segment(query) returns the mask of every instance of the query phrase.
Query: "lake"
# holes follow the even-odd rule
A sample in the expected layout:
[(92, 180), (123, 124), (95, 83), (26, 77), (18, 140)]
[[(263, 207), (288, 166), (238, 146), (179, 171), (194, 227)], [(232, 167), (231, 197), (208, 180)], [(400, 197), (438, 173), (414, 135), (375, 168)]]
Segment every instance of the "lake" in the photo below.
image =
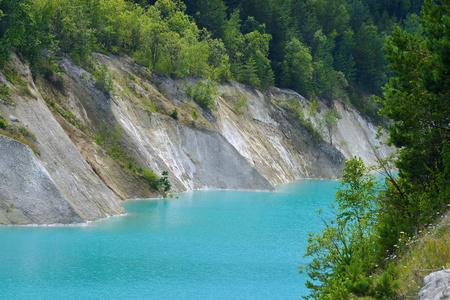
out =
[(89, 223), (85, 226), (37, 227), (0, 227), (0, 299), (192, 299), (299, 299), (308, 293), (304, 285), (307, 277), (298, 273), (297, 266), (306, 264), (308, 260), (302, 257), (307, 245), (308, 232), (319, 232), (324, 226), (315, 210), (321, 209), (328, 210), (334, 199), (336, 181), (303, 180), (290, 184), (277, 186), (277, 192), (207, 191), (195, 191), (175, 195), (174, 199), (126, 201), (123, 205), (129, 214)]

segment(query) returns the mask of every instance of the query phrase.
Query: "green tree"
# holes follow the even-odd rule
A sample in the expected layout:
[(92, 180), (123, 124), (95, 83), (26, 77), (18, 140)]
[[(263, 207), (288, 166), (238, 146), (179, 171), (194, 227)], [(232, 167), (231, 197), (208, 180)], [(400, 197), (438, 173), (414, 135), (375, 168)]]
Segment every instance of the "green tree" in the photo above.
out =
[(238, 79), (241, 83), (257, 88), (259, 87), (260, 83), (260, 81), (256, 73), (257, 71), (256, 64), (254, 59), (251, 55), (240, 71)]
[(356, 72), (355, 63), (352, 52), (355, 45), (354, 36), (354, 32), (350, 29), (348, 29), (340, 36), (335, 57), (334, 64), (336, 71), (340, 71), (344, 73), (347, 80), (353, 82), (355, 81), (356, 76)]
[(311, 45), (314, 39), (314, 34), (318, 31), (323, 29), (318, 20), (317, 16), (314, 11), (313, 6), (310, 1), (300, 0), (291, 0), (291, 16), (290, 20), (293, 33), (297, 36), (298, 39), (303, 41), (307, 45)]
[(328, 135), (330, 141), (330, 145), (332, 145), (332, 137), (334, 132), (337, 128), (338, 120), (342, 118), (338, 113), (330, 109), (326, 109), (324, 113), (321, 115), (321, 119), (320, 122), (322, 126), (326, 131)]
[(335, 31), (339, 35), (348, 29), (348, 25), (350, 17), (344, 4), (341, 4), (340, 1), (319, 0), (314, 2), (314, 10), (318, 20), (321, 25), (322, 23), (324, 33), (329, 34)]
[(375, 247), (375, 222), (378, 208), (377, 193), (381, 186), (374, 176), (369, 174), (370, 169), (364, 166), (360, 158), (354, 158), (345, 162), (345, 168), (341, 175), (340, 186), (336, 194), (336, 208), (335, 217), (330, 220), (325, 220), (325, 229), (319, 234), (310, 234), (307, 250), (304, 256), (313, 258), (306, 268), (301, 267), (312, 280), (305, 283), (311, 292), (309, 296), (315, 299), (348, 299), (351, 292), (359, 296), (370, 293), (373, 288), (374, 280), (369, 277), (375, 264), (373, 248)]
[(226, 10), (227, 8), (222, 0), (202, 0), (198, 1), (188, 1), (187, 5), (188, 9), (195, 18), (196, 22), (200, 28), (207, 28), (209, 32), (211, 32), (212, 36), (216, 38), (223, 38), (226, 26), (227, 18)]
[(420, 17), (416, 14), (412, 13), (413, 14), (408, 14), (408, 16), (403, 21), (404, 32), (405, 31), (412, 34), (422, 35), (424, 31), (423, 26), (422, 26)]
[(28, 60), (34, 70), (37, 63), (43, 58), (42, 50), (47, 47), (52, 47), (53, 43), (53, 36), (51, 33), (49, 25), (49, 12), (47, 7), (41, 7), (30, 0), (9, 0), (7, 1), (0, 1), (0, 68), (3, 68), (5, 62), (9, 59), (9, 55), (11, 50), (15, 52), (22, 58)]
[(224, 33), (223, 37), (223, 41), (225, 46), (228, 51), (231, 61), (236, 61), (240, 52), (242, 55), (244, 41), (244, 37), (241, 31), (241, 20), (239, 15), (241, 10), (236, 9), (231, 15), (229, 19), (226, 24)]
[(167, 198), (167, 193), (171, 188), (171, 184), (168, 178), (168, 171), (163, 171), (161, 177), (158, 177), (155, 172), (147, 169), (143, 169), (142, 175), (147, 181), (150, 187), (162, 194), (163, 198)]
[[(272, 38), (270, 34), (262, 34), (259, 30), (255, 30), (244, 35), (244, 40), (245, 44), (243, 53), (244, 55), (244, 62), (247, 68), (255, 68), (254, 73), (256, 76), (256, 78), (251, 80), (252, 82), (251, 86), (266, 88), (270, 86), (274, 83), (273, 78), (273, 73), (271, 67), (271, 63), (268, 58), (269, 52), (269, 43)], [(246, 78), (247, 74), (243, 77)]]
[(135, 51), (138, 49), (141, 32), (140, 22), (144, 14), (144, 10), (139, 6), (133, 6), (123, 0), (112, 0), (108, 1), (103, 0), (99, 1), (91, 1), (87, 2), (85, 8), (89, 16), (91, 26), (95, 29), (95, 35), (101, 51), (112, 53), (118, 53)]
[(356, 77), (359, 83), (366, 88), (375, 91), (381, 87), (381, 85), (385, 83), (386, 79), (386, 66), (384, 45), (385, 39), (379, 35), (377, 27), (373, 25), (362, 24), (355, 37), (355, 42), (358, 46), (353, 48), (353, 55), (357, 67), (356, 70)]
[(230, 69), (237, 81), (250, 85), (257, 88), (261, 87), (266, 88), (272, 85), (274, 81), (274, 74), (271, 67), (271, 63), (268, 58), (269, 54), (269, 44), (272, 38), (270, 34), (262, 33), (261, 27), (253, 31), (242, 35), (241, 28), (240, 10), (236, 9), (231, 15), (227, 23), (224, 35), (224, 44), (228, 51), (231, 65)]
[(97, 50), (97, 44), (94, 30), (91, 25), (90, 15), (88, 15), (84, 1), (80, 0), (71, 1), (67, 0), (42, 0), (44, 5), (49, 5), (51, 8), (51, 23), (55, 36), (59, 43), (60, 52), (69, 55), (74, 62), (78, 64), (85, 64), (89, 60), (89, 56), (92, 52)]
[(287, 44), (286, 51), (286, 55), (283, 62), (282, 85), (293, 89), (304, 96), (308, 96), (311, 89), (313, 70), (313, 66), (312, 57), (310, 53), (310, 50), (299, 41), (294, 38)]
[[(444, 158), (448, 149), (445, 145), (449, 144), (450, 134), (450, 100), (449, 96), (450, 88), (450, 32), (446, 29), (450, 24), (449, 14), (450, 5), (448, 1), (439, 2), (427, 0), (422, 11), (423, 26), (427, 34), (425, 37), (404, 32), (397, 27), (387, 43), (387, 57), (391, 63), (390, 67), (394, 75), (384, 89), (385, 99), (382, 103), (382, 112), (393, 121), (389, 129), (389, 141), (401, 150), (396, 164), (399, 168), (399, 174), (406, 182), (408, 191), (429, 190), (436, 181), (436, 175), (443, 173), (445, 169)], [(444, 186), (436, 187), (435, 200), (440, 199), (439, 192), (447, 190)]]
[(230, 69), (231, 68), (230, 61), (226, 48), (224, 44), (221, 40), (217, 39), (209, 39), (208, 42), (210, 51), (208, 61), (212, 68), (212, 79), (213, 79), (219, 82), (226, 82), (232, 80), (233, 76)]
[(154, 10), (148, 12), (150, 18), (143, 18), (142, 32), (142, 36), (139, 50), (135, 54), (135, 56), (140, 63), (151, 68), (153, 70), (158, 71), (157, 64), (159, 63), (164, 51), (164, 46), (169, 38), (167, 33), (169, 30), (166, 23), (164, 23), (158, 11)]
[(334, 60), (332, 54), (332, 52), (335, 47), (336, 32), (334, 32), (328, 36), (327, 36), (320, 30), (315, 33), (313, 46), (313, 66), (314, 70), (313, 75), (313, 84), (315, 93), (321, 96), (329, 98), (334, 94), (338, 85), (336, 77), (336, 73), (333, 67)]
[(163, 195), (163, 197), (166, 197), (167, 193), (171, 188), (171, 184), (168, 178), (168, 171), (163, 171), (159, 180), (159, 188)]
[(352, 30), (356, 31), (363, 23), (372, 24), (374, 23), (373, 16), (368, 5), (366, 1), (354, 0), (348, 0), (346, 7), (348, 12), (350, 16), (349, 24)]

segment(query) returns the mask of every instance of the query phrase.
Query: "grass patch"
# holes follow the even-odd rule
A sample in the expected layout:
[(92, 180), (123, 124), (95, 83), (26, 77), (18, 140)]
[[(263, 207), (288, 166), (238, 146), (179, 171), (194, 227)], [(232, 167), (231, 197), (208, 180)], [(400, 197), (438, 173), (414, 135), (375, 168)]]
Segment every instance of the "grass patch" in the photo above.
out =
[(36, 154), (40, 154), (40, 152), (36, 144), (36, 138), (33, 133), (30, 132), (27, 128), (22, 125), (18, 126), (14, 126), (6, 125), (5, 128), (0, 128), (0, 134), (1, 134), (22, 143), (30, 147)]
[(247, 102), (247, 97), (244, 93), (238, 100), (234, 106), (234, 108), (238, 114), (243, 114), (241, 108), (245, 106)]
[(16, 68), (4, 68), (3, 71), (4, 76), (5, 74), (6, 79), (14, 85), (18, 85), (22, 86), (27, 84), (26, 83), (20, 76)]
[(450, 241), (450, 221), (448, 220), (438, 228), (426, 229), (418, 232), (419, 237), (411, 238), (404, 240), (400, 238), (399, 243), (404, 243), (407, 249), (400, 257), (396, 267), (398, 276), (397, 280), (400, 284), (399, 293), (408, 296), (416, 296), (423, 284), (421, 276), (426, 276), (431, 272), (421, 272), (417, 270), (423, 270), (436, 269), (442, 267), (450, 268), (450, 253), (449, 249)]
[(68, 110), (63, 109), (62, 107), (57, 104), (47, 96), (44, 95), (43, 97), (47, 104), (52, 108), (58, 113), (67, 121), (72, 125), (83, 132), (80, 122), (72, 112)]
[(160, 107), (158, 106), (156, 102), (152, 101), (151, 100), (144, 97), (140, 97), (140, 100), (143, 105), (145, 110), (150, 113), (164, 113)]
[(6, 104), (10, 105), (15, 104), (15, 102), (11, 97), (10, 93), (10, 89), (6, 84), (2, 84), (0, 87), (0, 100), (3, 100)]
[[(16, 68), (3, 68), (3, 73), (8, 81), (12, 83), (13, 85), (18, 86), (21, 88), (21, 89), (26, 95), (33, 96), (28, 86), (26, 81), (21, 78)], [(2, 88), (4, 89), (3, 85)]]

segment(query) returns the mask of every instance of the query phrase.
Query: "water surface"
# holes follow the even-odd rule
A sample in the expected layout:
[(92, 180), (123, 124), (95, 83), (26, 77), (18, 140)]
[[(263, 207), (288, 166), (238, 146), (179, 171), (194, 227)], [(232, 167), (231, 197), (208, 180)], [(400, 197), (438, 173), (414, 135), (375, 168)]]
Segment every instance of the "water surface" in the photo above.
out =
[(0, 227), (0, 299), (7, 299), (188, 299), (299, 299), (308, 292), (304, 286), (307, 277), (298, 273), (297, 267), (308, 262), (302, 256), (306, 248), (308, 232), (318, 232), (323, 225), (315, 211), (319, 209), (328, 209), (334, 198), (336, 181), (303, 180), (291, 184), (278, 186), (275, 192), (197, 191), (180, 194), (169, 200), (148, 200), (130, 201), (123, 203), (128, 215), (90, 223), (86, 226), (76, 227)]

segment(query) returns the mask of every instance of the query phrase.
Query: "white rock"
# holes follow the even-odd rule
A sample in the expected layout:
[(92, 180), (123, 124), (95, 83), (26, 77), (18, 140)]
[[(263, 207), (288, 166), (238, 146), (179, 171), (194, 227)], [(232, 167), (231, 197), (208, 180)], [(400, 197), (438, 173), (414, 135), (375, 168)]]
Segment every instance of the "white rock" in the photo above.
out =
[(450, 269), (448, 270), (444, 270), (432, 273), (425, 277), (424, 281), (425, 285), (420, 291), (418, 295), (419, 299), (436, 300), (446, 299), (450, 299)]

